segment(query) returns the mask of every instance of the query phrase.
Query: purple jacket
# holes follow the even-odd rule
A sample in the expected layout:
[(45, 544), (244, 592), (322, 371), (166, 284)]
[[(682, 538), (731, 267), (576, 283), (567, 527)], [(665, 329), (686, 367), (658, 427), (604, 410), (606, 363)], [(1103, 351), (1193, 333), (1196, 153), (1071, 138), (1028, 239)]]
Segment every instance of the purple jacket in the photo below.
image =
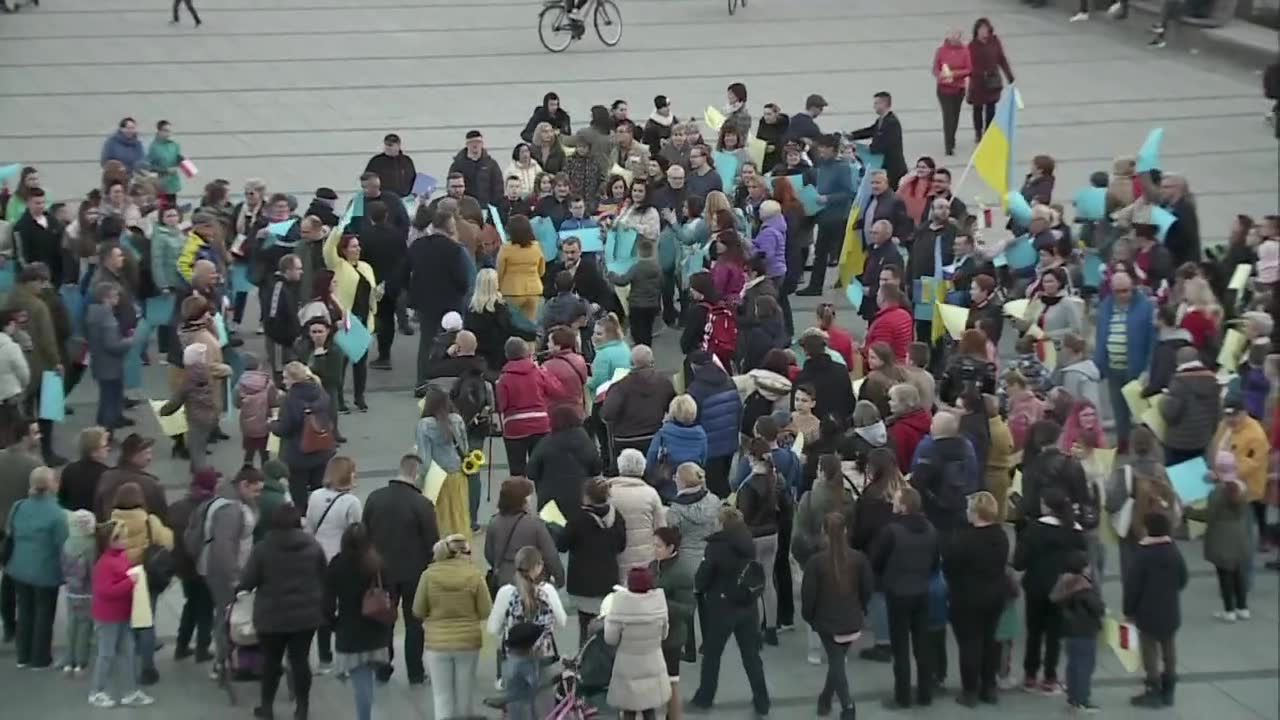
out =
[(768, 277), (775, 278), (784, 276), (787, 270), (786, 263), (786, 248), (787, 224), (784, 216), (780, 214), (763, 221), (759, 233), (753, 242), (756, 252), (763, 254), (766, 262), (766, 272)]

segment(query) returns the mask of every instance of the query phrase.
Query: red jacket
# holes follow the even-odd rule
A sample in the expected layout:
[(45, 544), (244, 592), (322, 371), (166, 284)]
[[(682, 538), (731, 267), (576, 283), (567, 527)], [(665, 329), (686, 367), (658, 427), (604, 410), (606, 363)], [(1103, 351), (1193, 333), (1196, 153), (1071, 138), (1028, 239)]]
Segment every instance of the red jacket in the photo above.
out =
[(910, 344), (914, 341), (914, 322), (912, 314), (905, 308), (893, 306), (880, 309), (872, 320), (865, 339), (864, 350), (877, 342), (887, 342), (899, 362), (906, 362)]
[(845, 361), (846, 367), (852, 370), (854, 366), (853, 358), (856, 351), (856, 346), (850, 334), (845, 330), (833, 324), (823, 330), (828, 334), (828, 347), (838, 353)]
[(548, 396), (548, 409), (563, 405), (574, 407), (581, 418), (585, 415), (584, 398), (584, 387), (589, 374), (589, 369), (583, 356), (576, 352), (568, 351), (554, 354), (542, 363), (542, 370), (551, 376), (558, 382), (559, 388)]
[[(937, 80), (938, 91), (946, 95), (961, 95), (965, 93), (966, 87), (966, 80), (971, 73), (971, 62), (969, 48), (962, 44), (953, 45), (945, 42), (936, 50), (933, 62), (932, 72)], [(942, 67), (945, 63), (951, 72), (951, 81), (944, 81), (942, 74)]]
[(559, 396), (564, 392), (558, 380), (540, 367), (530, 358), (507, 362), (497, 382), (497, 404), (502, 417), (504, 438), (517, 439), (550, 433), (549, 411), (549, 398)]
[(1183, 317), (1180, 327), (1191, 333), (1193, 346), (1203, 351), (1209, 347), (1209, 343), (1216, 339), (1218, 332), (1217, 323), (1209, 314), (1201, 310), (1194, 309), (1187, 312)]
[(888, 433), (896, 453), (900, 469), (904, 474), (910, 472), (913, 457), (920, 442), (931, 431), (931, 417), (928, 411), (921, 408), (894, 420), (888, 426)]
[(128, 623), (131, 618), (132, 600), (135, 581), (126, 574), (131, 566), (123, 548), (108, 548), (94, 566), (92, 578), (92, 601), (91, 612), (94, 620), (103, 623)]

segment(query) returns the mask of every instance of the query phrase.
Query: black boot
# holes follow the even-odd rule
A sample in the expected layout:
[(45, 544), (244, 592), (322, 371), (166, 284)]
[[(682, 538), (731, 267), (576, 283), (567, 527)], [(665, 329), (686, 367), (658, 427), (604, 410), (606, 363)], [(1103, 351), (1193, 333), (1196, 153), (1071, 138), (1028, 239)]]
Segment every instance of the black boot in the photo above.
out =
[(1169, 707), (1174, 706), (1175, 692), (1177, 678), (1175, 674), (1170, 672), (1161, 674), (1160, 698), (1162, 706)]
[(1162, 706), (1161, 690), (1159, 680), (1146, 680), (1144, 683), (1144, 691), (1140, 694), (1130, 698), (1130, 704), (1136, 707), (1153, 708), (1157, 708)]

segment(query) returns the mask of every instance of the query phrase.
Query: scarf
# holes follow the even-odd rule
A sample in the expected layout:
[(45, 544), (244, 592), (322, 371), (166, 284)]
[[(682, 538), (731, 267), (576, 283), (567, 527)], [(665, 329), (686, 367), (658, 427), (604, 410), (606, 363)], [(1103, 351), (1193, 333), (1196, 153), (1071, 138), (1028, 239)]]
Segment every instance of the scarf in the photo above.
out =
[(649, 115), (649, 120), (658, 125), (665, 127), (670, 127), (674, 124), (675, 116), (673, 115), (664, 116), (655, 111)]

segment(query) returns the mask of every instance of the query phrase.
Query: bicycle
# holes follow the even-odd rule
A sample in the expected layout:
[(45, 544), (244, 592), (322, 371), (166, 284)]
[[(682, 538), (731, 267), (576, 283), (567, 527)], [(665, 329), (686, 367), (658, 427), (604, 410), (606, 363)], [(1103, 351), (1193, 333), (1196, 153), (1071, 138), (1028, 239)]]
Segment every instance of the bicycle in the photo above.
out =
[[(585, 34), (586, 21), (570, 18), (568, 3), (573, 0), (547, 0), (538, 17), (538, 29), (540, 42), (549, 51), (555, 53), (562, 52)], [(601, 42), (608, 47), (616, 46), (620, 41), (622, 33), (622, 19), (620, 11), (614, 0), (589, 0), (583, 8), (582, 18), (589, 17)]]
[(730, 16), (734, 15), (738, 6), (740, 5), (744, 8), (747, 7), (747, 0), (727, 0), (728, 6), (728, 12)]

